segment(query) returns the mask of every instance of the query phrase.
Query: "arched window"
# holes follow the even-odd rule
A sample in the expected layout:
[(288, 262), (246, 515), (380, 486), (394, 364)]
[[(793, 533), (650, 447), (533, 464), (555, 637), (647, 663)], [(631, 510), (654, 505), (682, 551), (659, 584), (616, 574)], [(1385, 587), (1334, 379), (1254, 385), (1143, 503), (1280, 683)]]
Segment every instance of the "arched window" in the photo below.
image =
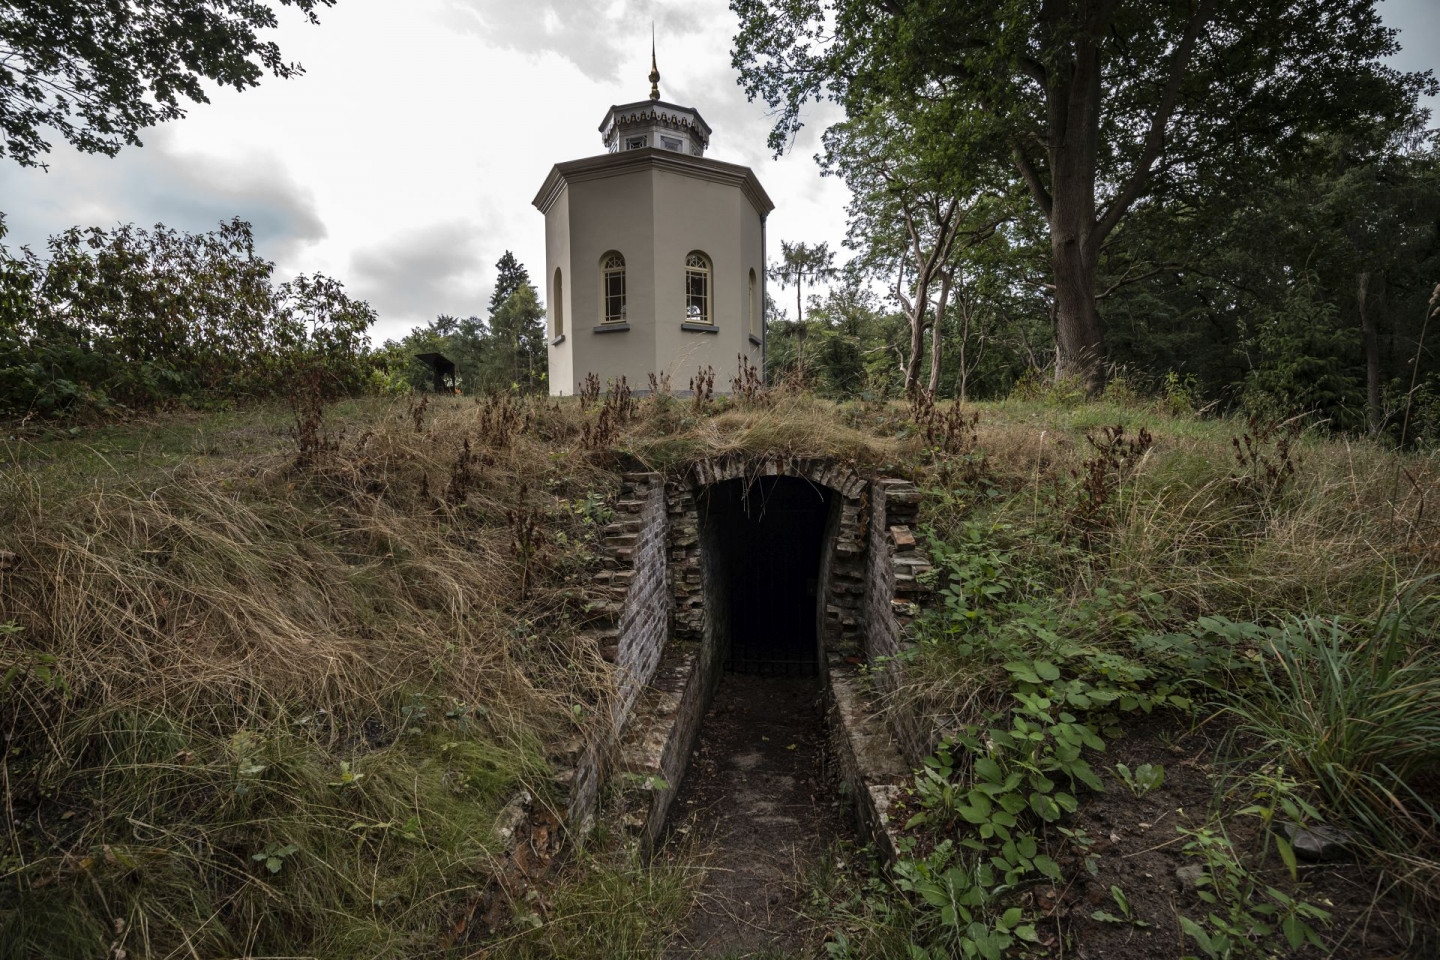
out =
[(685, 286), (685, 321), (690, 323), (709, 324), (713, 323), (710, 292), (711, 262), (705, 254), (699, 251), (693, 251), (686, 257)]
[(757, 279), (755, 270), (753, 268), (749, 271), (748, 284), (748, 308), (749, 330), (752, 335), (759, 336), (757, 302)]
[(553, 294), (552, 298), (554, 322), (553, 337), (557, 339), (564, 336), (564, 306), (562, 270), (557, 267), (555, 271)]
[(626, 293), (625, 260), (622, 254), (611, 250), (601, 258), (602, 296), (602, 323), (621, 323), (626, 321)]

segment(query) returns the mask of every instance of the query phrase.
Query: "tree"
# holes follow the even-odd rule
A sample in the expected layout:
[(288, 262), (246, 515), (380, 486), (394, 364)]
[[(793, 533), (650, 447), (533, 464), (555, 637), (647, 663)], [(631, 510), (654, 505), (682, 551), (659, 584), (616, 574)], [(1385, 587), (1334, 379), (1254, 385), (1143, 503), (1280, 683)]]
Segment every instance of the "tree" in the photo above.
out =
[(843, 103), (850, 117), (864, 115), (878, 103), (927, 104), (927, 115), (954, 126), (948, 161), (963, 166), (997, 143), (1010, 151), (1009, 177), (1022, 183), (1048, 224), (1058, 373), (1098, 385), (1104, 346), (1096, 300), (1102, 255), (1117, 226), (1138, 205), (1180, 195), (1194, 203), (1238, 179), (1261, 179), (1301, 157), (1317, 133), (1347, 134), (1381, 120), (1416, 113), (1418, 95), (1437, 90), (1432, 74), (1400, 74), (1382, 63), (1397, 48), (1394, 31), (1382, 26), (1373, 0), (1284, 0), (1258, 5), (1249, 0), (970, 0), (948, 4), (894, 0), (730, 0), (741, 21), (732, 58), (750, 97), (763, 97), (778, 113), (770, 144), (781, 152), (802, 125), (802, 108), (808, 100), (831, 98)]
[[(825, 133), (824, 171), (842, 177), (852, 191), (846, 244), (860, 251), (860, 262), (871, 274), (885, 279), (910, 321), (910, 349), (905, 365), (904, 385), (907, 392), (918, 388), (926, 330), (931, 332), (930, 392), (938, 389), (942, 366), (943, 320), (952, 289), (957, 259), (989, 240), (1000, 226), (1012, 217), (1013, 201), (985, 190), (980, 167), (961, 170), (948, 162), (940, 145), (925, 142), (927, 124), (917, 121), (914, 112), (877, 107), (867, 114), (836, 125)], [(930, 302), (938, 289), (938, 301)]]
[(363, 389), (370, 381), (367, 330), (376, 317), (369, 305), (347, 295), (340, 283), (318, 274), (275, 284), (274, 264), (255, 254), (250, 225), (235, 219), (206, 234), (191, 234), (159, 226), (150, 231), (127, 225), (110, 230), (73, 228), (50, 239), (45, 261), (25, 249), (15, 258), (0, 244), (0, 414), (61, 414), (120, 405), (147, 410), (172, 404), (210, 407), (245, 400), (289, 395), (299, 374), (318, 377), (316, 388), (333, 396)]
[[(467, 393), (511, 389), (534, 390), (543, 387), (547, 377), (544, 311), (526, 270), (508, 250), (497, 263), (498, 277), (488, 320), (473, 315), (464, 319), (443, 315), (425, 327), (414, 329), (402, 344), (411, 353), (440, 352), (455, 364), (457, 384)], [(418, 387), (428, 382), (428, 375), (415, 363), (406, 372), (412, 383)]]
[(489, 314), (493, 317), (516, 291), (530, 283), (527, 269), (516, 259), (511, 251), (506, 250), (496, 265), (498, 277), (489, 305)]
[(833, 279), (838, 272), (834, 264), (834, 253), (830, 250), (827, 242), (812, 246), (802, 242), (792, 243), (781, 240), (782, 259), (770, 269), (783, 287), (795, 286), (796, 292), (797, 314), (796, 322), (797, 345), (797, 364), (802, 375), (804, 371), (803, 343), (805, 335), (803, 308), (803, 288), (806, 281), (812, 285)]
[(492, 369), (505, 379), (496, 385), (514, 386), (527, 390), (537, 389), (545, 383), (546, 359), (544, 332), (544, 311), (539, 303), (536, 288), (524, 281), (508, 298), (491, 319)]
[[(185, 116), (185, 102), (208, 103), (203, 80), (243, 91), (258, 84), (266, 72), (285, 79), (304, 72), (298, 64), (286, 62), (275, 42), (261, 41), (256, 32), (278, 26), (275, 11), (261, 0), (128, 0), (68, 0), (64, 3), (0, 0), (0, 155), (7, 154), (23, 166), (43, 166), (41, 158), (50, 150), (49, 131), (55, 131), (79, 151), (114, 156), (125, 145), (140, 145), (139, 130)], [(314, 24), (318, 8), (332, 6), (335, 0), (279, 0), (298, 9)]]

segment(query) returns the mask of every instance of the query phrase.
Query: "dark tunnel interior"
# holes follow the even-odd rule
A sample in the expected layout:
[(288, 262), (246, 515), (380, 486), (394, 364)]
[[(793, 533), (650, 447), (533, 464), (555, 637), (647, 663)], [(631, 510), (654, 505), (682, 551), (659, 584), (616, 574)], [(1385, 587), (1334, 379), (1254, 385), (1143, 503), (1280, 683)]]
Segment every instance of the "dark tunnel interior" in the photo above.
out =
[(716, 614), (723, 668), (731, 672), (767, 675), (813, 676), (819, 672), (819, 584), (823, 549), (832, 502), (831, 491), (802, 479), (781, 476), (729, 481), (711, 486), (702, 502), (710, 564), (710, 593)]

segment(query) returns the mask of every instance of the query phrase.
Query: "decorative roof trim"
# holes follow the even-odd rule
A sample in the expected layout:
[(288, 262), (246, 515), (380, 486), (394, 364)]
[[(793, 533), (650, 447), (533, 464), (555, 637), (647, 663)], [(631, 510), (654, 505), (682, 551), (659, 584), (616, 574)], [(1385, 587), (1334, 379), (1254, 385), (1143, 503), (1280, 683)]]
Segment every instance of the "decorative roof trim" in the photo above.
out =
[(751, 168), (708, 158), (698, 157), (652, 147), (596, 156), (555, 165), (531, 203), (543, 213), (547, 213), (569, 183), (619, 176), (647, 169), (660, 169), (695, 178), (739, 187), (763, 219), (775, 206)]
[(623, 116), (625, 122), (642, 122), (646, 119), (655, 119), (663, 115), (663, 110), (675, 111), (693, 116), (695, 122), (707, 144), (713, 131), (697, 109), (659, 100), (648, 100), (618, 105), (611, 105), (598, 129), (603, 134), (614, 118), (618, 123)]
[(701, 129), (688, 118), (656, 114), (651, 116), (633, 115), (616, 119), (616, 123), (605, 128), (609, 132), (604, 135), (603, 141), (607, 146), (615, 142), (622, 133), (622, 127), (631, 125), (645, 127), (651, 124), (675, 129), (692, 131), (700, 138), (702, 146), (708, 146), (708, 140)]

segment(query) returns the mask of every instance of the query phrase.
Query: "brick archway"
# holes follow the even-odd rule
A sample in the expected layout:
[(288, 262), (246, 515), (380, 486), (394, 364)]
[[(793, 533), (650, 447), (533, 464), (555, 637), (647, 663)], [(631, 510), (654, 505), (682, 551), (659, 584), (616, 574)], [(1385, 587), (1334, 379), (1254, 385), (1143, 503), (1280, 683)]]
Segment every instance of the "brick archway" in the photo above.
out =
[(819, 642), (825, 651), (846, 656), (858, 655), (863, 645), (862, 609), (865, 599), (865, 544), (868, 531), (869, 481), (850, 464), (836, 460), (774, 456), (754, 458), (731, 456), (695, 461), (666, 485), (669, 516), (669, 572), (674, 604), (673, 638), (703, 643), (706, 638), (706, 573), (704, 569), (700, 501), (707, 489), (736, 479), (751, 484), (765, 477), (792, 477), (829, 489), (837, 500), (824, 539), (819, 579), (824, 591), (823, 612), (818, 623)]

